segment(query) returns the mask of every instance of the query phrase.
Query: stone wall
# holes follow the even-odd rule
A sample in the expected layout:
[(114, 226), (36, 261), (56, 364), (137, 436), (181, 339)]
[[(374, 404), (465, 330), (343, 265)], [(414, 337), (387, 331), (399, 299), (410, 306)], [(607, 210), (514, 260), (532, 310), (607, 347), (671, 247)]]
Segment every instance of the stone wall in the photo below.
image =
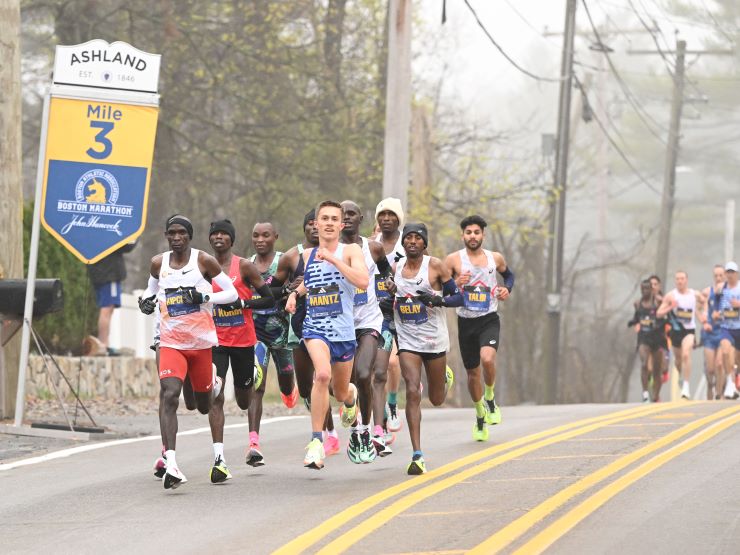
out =
[[(77, 387), (79, 373), (79, 388), (81, 397), (103, 397), (107, 398), (134, 397), (151, 397), (159, 394), (159, 385), (155, 359), (146, 359), (131, 357), (75, 357), (55, 356), (56, 362), (75, 388)], [(51, 380), (58, 387), (61, 394), (65, 397), (71, 392), (49, 357), (46, 359), (49, 369), (48, 375), (42, 357), (31, 354), (26, 384), (26, 395), (37, 397), (55, 396)]]

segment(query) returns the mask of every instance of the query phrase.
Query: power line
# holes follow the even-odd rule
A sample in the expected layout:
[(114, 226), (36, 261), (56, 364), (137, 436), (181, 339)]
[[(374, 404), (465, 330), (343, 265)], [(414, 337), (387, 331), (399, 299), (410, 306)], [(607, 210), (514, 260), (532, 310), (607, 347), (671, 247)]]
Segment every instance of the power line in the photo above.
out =
[(706, 4), (704, 0), (700, 0), (703, 7), (709, 16), (716, 26), (717, 30), (732, 44), (736, 44), (734, 38), (727, 33)]
[(522, 73), (537, 81), (548, 82), (555, 82), (559, 83), (565, 79), (563, 77), (555, 78), (543, 77), (535, 74), (525, 69), (509, 56), (496, 41), (480, 19), (476, 12), (469, 2), (468, 0), (464, 0), (466, 5), (473, 15), (477, 22), (488, 38), (490, 42), (494, 45), (509, 63)]

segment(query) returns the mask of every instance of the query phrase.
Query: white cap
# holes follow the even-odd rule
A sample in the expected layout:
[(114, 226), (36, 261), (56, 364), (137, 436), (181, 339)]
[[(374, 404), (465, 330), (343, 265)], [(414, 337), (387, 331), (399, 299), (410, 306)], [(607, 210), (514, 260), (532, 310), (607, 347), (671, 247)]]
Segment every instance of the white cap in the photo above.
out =
[(388, 197), (380, 201), (376, 208), (375, 215), (376, 223), (378, 214), (383, 211), (389, 211), (394, 213), (398, 217), (399, 223), (399, 229), (403, 229), (404, 223), (404, 211), (400, 199), (392, 197)]
[(738, 265), (735, 261), (730, 261), (725, 264), (725, 270), (727, 271), (731, 271), (738, 272)]

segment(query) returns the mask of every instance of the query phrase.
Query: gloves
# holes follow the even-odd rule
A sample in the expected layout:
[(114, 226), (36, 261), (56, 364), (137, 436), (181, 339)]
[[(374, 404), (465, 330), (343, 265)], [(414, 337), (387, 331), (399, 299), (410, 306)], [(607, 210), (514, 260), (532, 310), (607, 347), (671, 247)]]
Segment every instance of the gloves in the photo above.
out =
[(138, 302), (139, 308), (142, 313), (147, 315), (151, 315), (154, 311), (156, 307), (155, 299), (156, 295), (151, 295), (153, 296), (145, 298), (139, 297)]
[(394, 257), (394, 263), (397, 263), (401, 258), (405, 257), (405, 255), (400, 253), (397, 251), (396, 250)]
[(208, 302), (210, 298), (207, 294), (205, 295), (192, 287), (188, 287), (183, 289), (183, 299), (186, 304), (190, 304), (199, 305), (205, 302)]
[(627, 322), (627, 327), (630, 328), (638, 324), (639, 321), (637, 319), (633, 319)]
[(391, 296), (380, 300), (379, 303), (379, 307), (381, 311), (386, 319), (392, 319), (393, 317), (394, 300)]
[(428, 306), (436, 307), (440, 307), (444, 306), (444, 301), (442, 297), (435, 295), (429, 293), (421, 290), (417, 290), (417, 299), (424, 304)]
[(247, 301), (239, 298), (234, 302), (229, 304), (219, 305), (226, 311), (240, 310), (245, 308)]

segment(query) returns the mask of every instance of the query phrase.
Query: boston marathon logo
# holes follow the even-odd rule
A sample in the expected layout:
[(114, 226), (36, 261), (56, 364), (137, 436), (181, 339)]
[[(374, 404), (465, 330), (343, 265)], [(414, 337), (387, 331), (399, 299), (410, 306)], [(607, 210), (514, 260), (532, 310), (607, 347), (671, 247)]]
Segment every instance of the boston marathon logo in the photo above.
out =
[[(101, 169), (93, 169), (83, 174), (78, 180), (75, 187), (75, 200), (58, 199), (57, 204), (57, 212), (72, 214), (72, 218), (61, 230), (62, 235), (66, 235), (75, 227), (97, 229), (114, 232), (121, 237), (122, 233), (120, 229), (121, 218), (132, 218), (134, 207), (116, 204), (119, 196), (119, 185), (115, 177), (108, 171)], [(101, 222), (101, 217), (111, 216), (119, 219), (112, 223)]]

